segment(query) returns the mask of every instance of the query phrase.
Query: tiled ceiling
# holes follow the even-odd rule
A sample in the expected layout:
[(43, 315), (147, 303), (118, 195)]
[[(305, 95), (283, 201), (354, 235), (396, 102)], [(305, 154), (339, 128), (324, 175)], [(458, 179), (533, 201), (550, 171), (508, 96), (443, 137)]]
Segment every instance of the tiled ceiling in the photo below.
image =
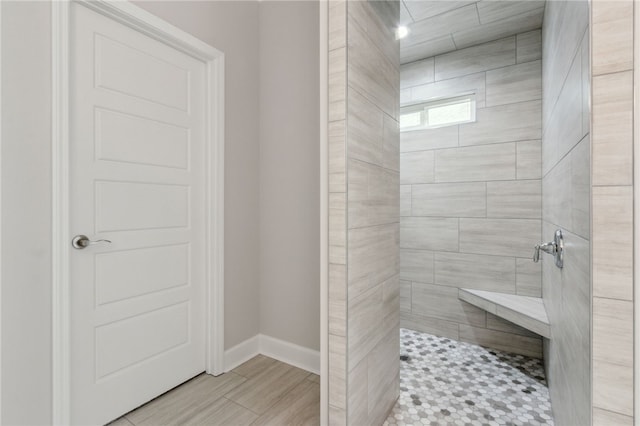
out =
[(524, 1), (502, 0), (460, 1), (450, 0), (401, 0), (401, 24), (409, 28), (409, 35), (401, 41), (401, 63), (407, 63), (520, 33), (541, 28), (545, 3), (545, 0), (528, 0)]

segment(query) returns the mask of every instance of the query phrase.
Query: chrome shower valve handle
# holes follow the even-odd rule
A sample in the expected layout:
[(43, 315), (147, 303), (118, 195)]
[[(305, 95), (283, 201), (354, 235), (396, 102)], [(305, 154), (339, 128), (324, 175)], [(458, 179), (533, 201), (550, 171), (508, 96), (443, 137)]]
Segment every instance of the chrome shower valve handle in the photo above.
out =
[(535, 263), (539, 262), (540, 256), (540, 250), (555, 257), (555, 263), (557, 267), (562, 268), (563, 266), (563, 256), (564, 248), (562, 232), (558, 228), (554, 235), (554, 241), (539, 244), (534, 247), (534, 251), (533, 260)]

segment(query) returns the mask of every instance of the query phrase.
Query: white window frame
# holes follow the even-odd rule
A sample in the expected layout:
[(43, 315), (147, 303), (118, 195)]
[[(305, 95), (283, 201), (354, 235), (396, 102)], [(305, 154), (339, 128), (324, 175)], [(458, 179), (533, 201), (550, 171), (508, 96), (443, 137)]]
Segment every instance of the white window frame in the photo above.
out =
[[(400, 128), (401, 133), (402, 132), (431, 129), (467, 123), (474, 122), (476, 121), (476, 96), (474, 93), (447, 98), (443, 98), (402, 106), (400, 111), (400, 115), (413, 112), (420, 111), (421, 115), (420, 124), (416, 126)], [(457, 104), (469, 99), (471, 105), (470, 118), (467, 120), (457, 121), (444, 124), (432, 125), (428, 125), (428, 109)]]

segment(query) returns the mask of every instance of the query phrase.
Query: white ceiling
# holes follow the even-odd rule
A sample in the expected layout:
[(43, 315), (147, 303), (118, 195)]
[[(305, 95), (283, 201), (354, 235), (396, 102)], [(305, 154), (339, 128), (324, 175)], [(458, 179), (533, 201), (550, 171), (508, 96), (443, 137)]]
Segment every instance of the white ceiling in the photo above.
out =
[(491, 0), (469, 1), (443, 0), (401, 0), (401, 24), (409, 28), (409, 35), (401, 41), (401, 62), (406, 63), (510, 36), (523, 32), (541, 28), (545, 3), (545, 0)]

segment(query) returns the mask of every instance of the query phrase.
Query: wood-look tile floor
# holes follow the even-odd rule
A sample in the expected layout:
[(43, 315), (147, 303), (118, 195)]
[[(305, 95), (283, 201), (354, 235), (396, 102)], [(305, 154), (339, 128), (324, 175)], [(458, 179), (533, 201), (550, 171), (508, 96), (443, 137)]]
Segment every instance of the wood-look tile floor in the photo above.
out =
[(262, 355), (258, 355), (230, 372), (217, 377), (202, 374), (162, 395), (113, 422), (108, 426), (223, 425), (237, 426), (250, 425), (271, 425), (275, 426), (294, 425), (320, 425), (320, 393), (319, 376)]

